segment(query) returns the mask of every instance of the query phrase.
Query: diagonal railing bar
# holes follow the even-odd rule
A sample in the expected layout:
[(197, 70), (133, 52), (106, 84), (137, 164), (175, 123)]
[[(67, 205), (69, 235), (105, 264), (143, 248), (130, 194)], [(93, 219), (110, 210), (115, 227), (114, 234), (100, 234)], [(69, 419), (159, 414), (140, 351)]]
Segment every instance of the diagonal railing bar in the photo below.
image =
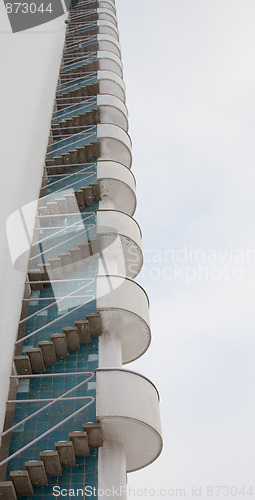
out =
[[(94, 217), (96, 213), (91, 213), (91, 215), (85, 219), (81, 219), (78, 221), (69, 226), (58, 226), (62, 228), (63, 229), (60, 229), (54, 233), (39, 240), (33, 243), (32, 242), (32, 247), (36, 247), (37, 245), (42, 243), (66, 231), (66, 230), (77, 226), (90, 218)], [(76, 235), (52, 247), (46, 251), (36, 255), (36, 256), (30, 258), (29, 261), (33, 260), (37, 257), (45, 253), (49, 250), (55, 249), (58, 246), (62, 244), (71, 240), (81, 234), (85, 233), (89, 231), (95, 227), (95, 224), (91, 223), (92, 224), (88, 224), (84, 225), (83, 223), (83, 227), (87, 227), (86, 231), (81, 232), (79, 231), (78, 235)], [(53, 217), (54, 219), (54, 215), (47, 215), (45, 216), (37, 216), (37, 218), (48, 218)], [(34, 229), (39, 229), (41, 230), (46, 229), (48, 228), (39, 227), (41, 228), (36, 228)], [(48, 227), (51, 229), (56, 229), (53, 227)]]
[[(83, 286), (78, 288), (72, 292), (67, 295), (66, 296), (57, 298), (57, 297), (51, 299), (53, 300), (55, 299), (54, 303), (50, 304), (23, 319), (19, 321), (20, 325), (36, 316), (42, 312), (49, 309), (59, 303), (68, 298), (79, 298), (76, 296), (74, 296), (74, 294), (81, 290), (86, 288), (91, 285), (95, 282), (95, 278), (85, 278), (82, 280), (90, 280), (90, 282)], [(80, 298), (87, 297), (85, 296), (80, 296)], [(30, 299), (32, 300), (30, 301), (34, 300), (36, 299)], [(42, 300), (46, 300), (45, 298)]]
[[(64, 419), (62, 419), (59, 423), (52, 427), (36, 438), (29, 443), (24, 446), (2, 461), (0, 462), (0, 466), (1, 466), (8, 462), (13, 458), (19, 455), (40, 440), (48, 435), (68, 421), (76, 415), (92, 404), (95, 400), (95, 398), (91, 396), (84, 396), (84, 399), (90, 399), (90, 402), (88, 403), (78, 410), (77, 410)], [(70, 389), (57, 398), (50, 402), (42, 408), (38, 410), (18, 423), (13, 426), (2, 433), (2, 437), (3, 436), (11, 432), (16, 428), (28, 421), (32, 418), (59, 401), (64, 401), (65, 396), (69, 394), (91, 380), (95, 376), (95, 372), (83, 372), (82, 375), (89, 375), (86, 380), (81, 382), (71, 389)], [(64, 376), (71, 375), (77, 375), (77, 373), (65, 373)], [(53, 376), (56, 374), (47, 374), (47, 376)]]
[[(49, 252), (77, 238), (95, 228), (97, 226), (94, 224), (90, 224), (92, 225), (88, 225), (87, 229), (86, 229), (83, 231), (79, 231), (78, 234), (75, 235), (47, 249), (34, 256), (29, 259), (29, 262), (31, 262), (37, 258), (43, 255), (44, 256)], [(55, 234), (59, 234), (57, 233), (56, 233), (53, 235), (51, 235), (52, 238)], [(74, 226), (69, 226), (71, 227), (75, 226), (73, 225)], [(81, 223), (80, 220), (79, 223)], [(67, 230), (69, 228), (68, 226)]]
[[(47, 153), (46, 157), (47, 156), (57, 153), (57, 152), (62, 150), (66, 147), (70, 146), (70, 148), (81, 141), (84, 137), (84, 139), (88, 139), (92, 138), (96, 136), (96, 131), (90, 132), (91, 133), (84, 132), (80, 132), (77, 134), (71, 135), (67, 135), (67, 137), (61, 141), (56, 141), (56, 143), (52, 143), (55, 145), (64, 141), (67, 139), (80, 135), (80, 136), (77, 140), (68, 144), (62, 144), (62, 146)], [(68, 153), (69, 150), (65, 152)], [(55, 157), (51, 158), (52, 159), (56, 158)], [(81, 135), (82, 133), (83, 135), (82, 137)]]
[[(18, 345), (26, 340), (31, 337), (51, 326), (62, 320), (81, 308), (88, 303), (92, 301), (96, 298), (94, 295), (88, 295), (84, 297), (90, 297), (90, 300), (88, 300), (82, 304), (72, 309), (68, 312), (63, 315), (62, 315), (36, 330), (18, 340), (17, 340), (15, 344)], [(35, 284), (37, 282), (30, 282)], [(43, 284), (43, 281), (39, 282)], [(52, 281), (48, 281), (49, 284)], [(60, 282), (60, 280), (57, 281)]]
[[(61, 112), (63, 112), (63, 114), (69, 114), (67, 110), (79, 104), (82, 104), (81, 108), (83, 109), (83, 107), (87, 106), (87, 107), (91, 104), (96, 103), (96, 96), (86, 97), (85, 95), (82, 99), (82, 97), (80, 97), (80, 101), (78, 102), (73, 103), (66, 107), (61, 109), (54, 112), (53, 115), (58, 115), (57, 118), (59, 118), (60, 111)], [(79, 110), (80, 110), (80, 108), (76, 108)], [(70, 112), (72, 111), (71, 109)]]

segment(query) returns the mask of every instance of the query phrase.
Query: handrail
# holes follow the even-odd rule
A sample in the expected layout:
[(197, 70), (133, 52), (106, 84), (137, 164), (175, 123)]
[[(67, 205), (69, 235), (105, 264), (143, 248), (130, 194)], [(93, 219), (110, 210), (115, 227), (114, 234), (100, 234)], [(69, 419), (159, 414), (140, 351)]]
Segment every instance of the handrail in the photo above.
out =
[[(75, 102), (71, 104), (65, 108), (63, 108), (60, 110), (64, 110), (71, 106), (75, 105), (73, 104), (78, 104), (83, 102), (84, 100), (91, 99), (92, 101), (97, 99), (97, 96), (81, 96), (65, 97), (60, 96), (56, 97), (56, 102), (64, 100), (70, 101), (73, 100), (80, 100), (77, 102)], [(62, 106), (62, 104), (58, 104), (61, 106)], [(55, 111), (54, 113), (56, 113)]]
[[(68, 144), (64, 144), (60, 147), (51, 151), (49, 151), (46, 155), (46, 157), (51, 155), (60, 151), (66, 146), (72, 146), (78, 142), (84, 137), (84, 139), (88, 139), (93, 137), (96, 136), (96, 126), (92, 126), (94, 127), (89, 127), (89, 130), (86, 130), (75, 134), (69, 135), (67, 135), (67, 139), (70, 139), (74, 137), (77, 137), (77, 141), (71, 142)], [(52, 144), (54, 144), (54, 145), (62, 143), (67, 140), (64, 137), (63, 139)], [(76, 136), (80, 136), (79, 138)], [(54, 159), (54, 158), (55, 157), (51, 158)]]
[[(95, 278), (83, 278), (82, 281), (86, 280), (90, 280), (91, 281), (87, 284), (80, 287), (74, 291), (63, 297), (54, 297), (42, 298), (41, 300), (47, 300), (51, 299), (54, 300), (53, 304), (49, 304), (43, 308), (28, 316), (19, 321), (19, 325), (20, 325), (41, 313), (41, 312), (49, 309), (53, 306), (68, 298), (77, 298), (79, 297), (75, 296), (72, 295), (85, 288), (86, 288), (95, 282)], [(36, 299), (32, 298), (31, 300), (32, 302)], [(85, 296), (80, 296), (80, 298), (87, 297)], [(31, 299), (26, 299), (29, 300)]]
[[(27, 335), (16, 341), (15, 345), (18, 345), (26, 340), (31, 337), (42, 331), (52, 325), (57, 323), (59, 321), (68, 316), (77, 310), (78, 310), (88, 303), (96, 298), (94, 295), (88, 295), (84, 297), (90, 297), (90, 300), (72, 309), (67, 313), (63, 315), (61, 315), (45, 325)], [(37, 283), (47, 283), (49, 284), (55, 282), (61, 283), (60, 282), (60, 280), (50, 280), (46, 281), (41, 281)], [(32, 282), (26, 281), (26, 284), (32, 283), (35, 284), (38, 282)], [(61, 282), (63, 282), (63, 280), (62, 279)]]
[(69, 61), (73, 61), (75, 63), (78, 59), (82, 59), (86, 58), (87, 54), (90, 58), (92, 54), (95, 55), (95, 51), (87, 52), (86, 50), (86, 52), (80, 55), (76, 54), (76, 58), (73, 57), (73, 55), (70, 55), (64, 58), (61, 66), (66, 66)]
[[(75, 164), (68, 164), (48, 166), (44, 167), (48, 170), (49, 169), (55, 169), (59, 167), (61, 168), (64, 167), (72, 167), (72, 168), (76, 167), (80, 167), (84, 164), (77, 163), (73, 163)], [(87, 168), (91, 168), (95, 166), (96, 166), (96, 164), (95, 162), (91, 162), (90, 164), (91, 166)], [(54, 175), (53, 173), (52, 175)], [(61, 175), (63, 175), (62, 173)], [(89, 162), (88, 163), (89, 165)]]
[[(35, 256), (31, 257), (29, 260), (29, 262), (31, 262), (37, 258), (43, 255), (45, 256), (47, 253), (53, 250), (54, 250), (60, 246), (67, 243), (80, 236), (88, 232), (97, 226), (94, 225), (96, 224), (91, 224), (90, 226), (88, 225), (87, 229), (86, 229), (83, 231), (79, 231), (78, 234), (75, 235), (57, 244), (52, 247), (41, 252)], [(54, 234), (49, 237), (51, 238), (57, 234), (59, 234), (58, 232)], [(36, 246), (41, 242), (37, 242), (32, 245)], [(69, 227), (73, 227), (75, 226), (75, 225), (74, 223), (73, 225)], [(70, 228), (68, 227), (67, 227), (68, 230)], [(76, 224), (80, 223), (80, 221)]]
[[(64, 74), (60, 76), (60, 81), (67, 81), (65, 82), (73, 81), (73, 77), (74, 75), (64, 75)], [(83, 71), (85, 72), (76, 73), (75, 72), (75, 77), (82, 78), (86, 78), (88, 74), (89, 76), (91, 73), (91, 71)], [(94, 72), (97, 74), (97, 71)], [(71, 80), (69, 79), (72, 78)]]
[[(86, 43), (85, 42), (93, 40), (93, 39), (97, 39), (97, 35), (95, 34), (89, 34), (91, 35), (84, 36), (83, 41), (82, 39), (82, 43)], [(66, 53), (66, 49), (65, 48), (63, 53), (65, 54)], [(82, 22), (81, 25), (83, 24)]]
[[(84, 39), (82, 41), (72, 42), (70, 44), (66, 49), (64, 52), (64, 56), (69, 53), (69, 51), (81, 49), (85, 47), (81, 45), (89, 43), (97, 42), (97, 35), (91, 35), (91, 36)], [(85, 46), (86, 48), (86, 45)]]
[[(95, 372), (72, 372), (74, 373), (52, 374), (45, 374), (25, 376), (12, 375), (11, 378), (26, 378), (47, 377), (62, 376), (87, 375), (87, 379), (83, 381), (67, 391), (58, 397), (53, 399), (47, 404), (42, 408), (38, 409), (38, 410), (2, 433), (2, 437), (6, 435), (16, 428), (28, 421), (32, 418), (39, 414), (46, 409), (57, 403), (59, 401), (65, 401), (65, 396), (66, 396), (86, 383), (88, 383), (95, 376)], [(95, 398), (91, 396), (85, 396), (78, 399), (90, 399), (90, 402), (86, 403), (83, 407), (77, 410), (67, 417), (63, 419), (57, 424), (52, 427), (36, 438), (29, 443), (19, 449), (2, 461), (0, 462), (0, 466), (4, 465), (4, 464), (9, 462), (12, 458), (16, 457), (46, 436), (50, 434), (59, 427), (68, 421), (73, 417), (95, 402)], [(12, 403), (15, 402), (11, 400), (7, 403)], [(15, 400), (16, 403), (19, 403), (19, 400)], [(29, 399), (25, 401), (29, 403)]]
[[(39, 240), (34, 243), (32, 243), (32, 246), (37, 246), (38, 244), (48, 240), (49, 239), (53, 237), (51, 236), (55, 236), (62, 233), (63, 232), (67, 229), (76, 225), (80, 223), (82, 221), (80, 220), (69, 226), (66, 226), (62, 229), (52, 235), (44, 237), (43, 239)], [(85, 215), (89, 214), (88, 215), (85, 219), (81, 219), (85, 221), (95, 216), (95, 212), (89, 212), (84, 214)], [(54, 216), (54, 214), (51, 216), (52, 215), (40, 216), (36, 215), (36, 218), (45, 217), (51, 217)], [(92, 223), (89, 225), (92, 226), (91, 229), (96, 226)], [(79, 212), (78, 214), (74, 213), (71, 215), (76, 215), (80, 216)], [(35, 230), (38, 229), (44, 229), (40, 227), (41, 228), (35, 228)], [(60, 214), (55, 214), (56, 215), (60, 216)]]
[[(54, 112), (53, 113), (53, 117), (56, 116), (56, 119), (62, 118), (61, 113), (69, 115), (72, 111), (75, 111), (75, 109), (70, 109), (79, 104), (83, 105), (80, 107), (82, 108), (76, 108), (78, 112), (81, 109), (85, 108), (85, 109), (91, 105), (96, 104), (96, 96), (90, 96), (92, 97), (85, 98), (79, 102), (77, 103), (73, 103), (66, 107), (61, 109)], [(69, 108), (69, 112), (67, 111)]]
[[(47, 200), (45, 199), (51, 197), (56, 193), (61, 193), (59, 192), (64, 191), (74, 186), (82, 180), (83, 179), (79, 179), (79, 180), (70, 184), (68, 184), (68, 187), (64, 187), (56, 190), (55, 189), (53, 193), (49, 193), (49, 194), (39, 199), (39, 201), (43, 200), (43, 201)], [(51, 183), (50, 186), (51, 187), (58, 183), (68, 179), (69, 178), (73, 176), (81, 175), (85, 175), (81, 172), (85, 172), (83, 171), (87, 169), (83, 169), (82, 171), (64, 176), (64, 178), (58, 180)], [(95, 176), (96, 174), (96, 172), (89, 172), (84, 178), (84, 180), (88, 180), (90, 178)], [(63, 174), (58, 174), (61, 175), (63, 178)], [(39, 202), (38, 204), (41, 209)], [(92, 168), (90, 167), (85, 167), (88, 168)]]
[[(71, 129), (83, 129), (86, 127), (82, 125), (73, 125), (71, 126), (64, 126), (64, 130)], [(67, 138), (72, 137), (68, 134), (60, 134), (62, 135), (57, 134), (52, 136), (53, 139), (58, 137), (62, 137), (65, 136)], [(52, 131), (56, 130), (57, 132), (58, 130), (57, 126), (54, 130), (53, 128)], [(56, 141), (52, 144), (56, 144), (56, 142), (60, 142), (61, 141)], [(83, 132), (83, 130), (80, 131)], [(97, 126), (96, 124), (95, 127)], [(58, 125), (57, 123), (56, 125)], [(72, 144), (71, 142), (70, 144)]]
[(90, 62), (95, 62), (91, 60), (94, 59), (95, 59), (97, 55), (97, 53), (95, 52), (90, 52), (86, 54), (85, 54), (82, 56), (77, 57), (76, 59), (72, 59), (72, 62), (67, 64), (66, 65), (64, 61), (61, 65), (60, 73), (61, 72), (69, 71), (68, 70), (68, 68), (75, 65), (75, 64), (82, 63), (87, 64)]
[[(61, 87), (63, 85), (68, 85), (70, 83), (78, 81), (76, 80), (86, 79), (84, 80), (91, 78), (91, 77), (95, 77), (97, 76), (97, 72), (95, 71), (93, 72), (88, 72), (83, 76), (77, 77), (79, 78), (75, 78), (71, 80), (70, 81), (69, 77), (62, 77), (61, 80), (67, 80), (67, 83), (60, 83)], [(58, 90), (57, 94), (59, 92)]]

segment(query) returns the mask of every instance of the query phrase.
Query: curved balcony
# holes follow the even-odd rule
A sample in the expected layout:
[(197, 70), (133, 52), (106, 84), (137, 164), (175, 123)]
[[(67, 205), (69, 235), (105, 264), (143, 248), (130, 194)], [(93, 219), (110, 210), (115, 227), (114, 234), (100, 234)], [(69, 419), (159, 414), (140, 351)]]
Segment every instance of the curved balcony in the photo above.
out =
[(107, 8), (113, 12), (115, 14), (116, 14), (115, 5), (111, 0), (99, 0), (99, 8)]
[(107, 34), (98, 34), (96, 35), (92, 35), (84, 36), (83, 40), (72, 39), (66, 47), (65, 58), (76, 57), (82, 56), (82, 54), (86, 54), (91, 51), (93, 51), (97, 47), (99, 51), (106, 51), (111, 52), (121, 59), (121, 52), (120, 45), (118, 41), (114, 36)]
[(119, 40), (119, 35), (118, 30), (116, 26), (113, 22), (104, 20), (100, 20), (98, 21), (97, 22), (98, 30), (99, 34), (107, 34), (114, 37), (117, 40)]
[(114, 72), (122, 78), (123, 76), (123, 68), (122, 63), (119, 57), (115, 54), (109, 51), (105, 50), (101, 51), (100, 49), (97, 53), (97, 57), (99, 62), (99, 70), (105, 70)]
[(97, 164), (97, 177), (99, 182), (101, 199), (99, 202), (99, 207), (100, 209), (112, 207), (131, 216), (134, 214), (136, 207), (136, 193), (135, 195), (136, 188), (134, 176), (130, 170), (122, 164), (109, 161), (99, 161)]
[[(143, 263), (142, 245), (141, 238), (141, 231), (139, 226), (133, 218), (123, 213), (116, 210), (99, 210), (97, 213), (97, 236), (100, 240), (100, 244), (103, 260), (99, 269), (99, 274), (115, 272), (134, 279), (140, 271)], [(113, 264), (114, 270), (110, 269)], [(101, 265), (103, 270), (100, 270)]]
[(131, 144), (131, 140), (128, 134), (124, 130), (120, 128), (115, 125), (109, 124), (97, 124), (97, 137), (100, 142), (100, 160), (108, 160), (121, 163), (130, 169), (132, 163)]
[(88, 22), (96, 20), (110, 21), (112, 23), (117, 27), (117, 18), (115, 12), (111, 9), (109, 5), (106, 6), (108, 7), (100, 7), (96, 9), (89, 9), (81, 13), (72, 11), (70, 13), (70, 21), (71, 23), (76, 22)]
[(119, 369), (97, 369), (97, 417), (101, 424), (103, 440), (116, 441), (121, 442), (124, 446), (126, 458), (126, 466), (127, 472), (136, 471), (152, 463), (159, 455), (162, 449), (162, 443), (161, 428), (159, 410), (159, 396), (156, 387), (146, 378), (136, 372)]
[(125, 363), (131, 362), (139, 357), (146, 351), (150, 344), (151, 336), (149, 321), (149, 304), (147, 294), (141, 286), (129, 278), (113, 275), (106, 276), (97, 276), (97, 309), (100, 313), (102, 324), (102, 329), (105, 335), (115, 335), (120, 338), (121, 348), (122, 362)]
[(121, 57), (121, 52), (120, 45), (118, 41), (116, 38), (110, 35), (106, 34), (98, 34), (97, 36), (97, 40), (99, 44), (99, 51), (108, 51), (113, 53), (118, 56), (119, 60)]
[(99, 71), (97, 72), (97, 76), (99, 83), (99, 90), (100, 94), (108, 94), (116, 96), (124, 102), (125, 102), (126, 98), (125, 91), (125, 86), (123, 81), (121, 77), (114, 72), (113, 71), (109, 71), (103, 70), (105, 71)]
[(109, 51), (100, 51), (95, 52), (89, 52), (76, 56), (73, 60), (65, 62), (62, 66), (62, 71), (61, 76), (75, 75), (79, 74), (80, 75), (87, 72), (88, 70), (93, 71), (96, 69), (110, 71), (115, 73), (122, 78), (123, 74), (122, 63), (119, 57), (115, 54)]
[(115, 13), (108, 8), (99, 8), (95, 11), (97, 12), (98, 20), (110, 21), (111, 22), (117, 27), (117, 18)]
[(124, 103), (118, 98), (112, 95), (103, 94), (97, 96), (97, 105), (100, 109), (100, 123), (104, 123), (113, 124), (123, 129), (127, 132), (128, 130), (128, 114), (127, 109)]
[[(83, 76), (82, 74), (70, 79), (71, 78), (64, 79), (62, 83), (59, 87), (58, 97), (63, 96), (63, 98), (81, 97), (83, 96), (85, 97), (89, 95), (98, 95), (98, 85), (99, 87), (99, 94), (109, 94), (119, 98), (123, 102), (125, 102), (125, 86), (123, 80), (115, 73), (111, 71), (96, 71)], [(89, 86), (90, 90), (88, 93), (87, 87)]]

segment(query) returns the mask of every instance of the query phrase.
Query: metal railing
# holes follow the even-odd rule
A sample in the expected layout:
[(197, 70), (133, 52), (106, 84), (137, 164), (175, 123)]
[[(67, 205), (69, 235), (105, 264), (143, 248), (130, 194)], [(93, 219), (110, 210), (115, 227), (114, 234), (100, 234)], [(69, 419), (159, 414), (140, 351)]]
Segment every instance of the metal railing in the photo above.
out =
[(78, 102), (73, 103), (68, 106), (54, 112), (53, 115), (53, 120), (55, 117), (56, 121), (55, 126), (56, 124), (57, 126), (60, 121), (65, 121), (67, 118), (71, 113), (80, 112), (86, 112), (87, 108), (91, 108), (92, 105), (96, 106), (97, 102), (97, 97), (95, 96), (90, 96), (92, 97), (88, 97), (80, 98), (80, 101)]
[(71, 66), (77, 67), (79, 67), (75, 65), (79, 64), (82, 65), (83, 63), (85, 64), (89, 64), (90, 62), (94, 62), (95, 58), (97, 57), (97, 53), (95, 52), (89, 52), (89, 53), (79, 56), (75, 58), (70, 57), (71, 63), (67, 64), (64, 61), (61, 65), (61, 71), (67, 71), (73, 67)]
[[(59, 189), (54, 190), (54, 192), (50, 193), (47, 195), (39, 199), (38, 206), (40, 208), (45, 205), (50, 198), (54, 198), (54, 195), (61, 192), (74, 187), (76, 184), (81, 182), (81, 180), (87, 181), (89, 179), (97, 175), (95, 171), (93, 172), (89, 172), (84, 177), (84, 172), (87, 172), (88, 169), (94, 168), (97, 166), (96, 165), (95, 162), (93, 167), (86, 167), (78, 172), (65, 175), (65, 174), (52, 174), (52, 176), (58, 176), (60, 175), (62, 178), (55, 181), (49, 184), (42, 189), (45, 189), (54, 186), (55, 186), (61, 182), (73, 178), (71, 177), (83, 176), (83, 178), (71, 183), (66, 186)], [(43, 176), (43, 178), (47, 178), (51, 176), (46, 175), (48, 176)]]
[(61, 78), (61, 81), (67, 81), (67, 83), (64, 83), (60, 84), (61, 86), (66, 85), (68, 85), (73, 82), (77, 82), (77, 80), (88, 80), (91, 78), (96, 78), (97, 76), (97, 71), (92, 71), (94, 72), (88, 72), (84, 74), (82, 72), (82, 76), (73, 78), (69, 79), (71, 78), (67, 75), (63, 75)]
[[(81, 219), (80, 220), (68, 226), (61, 226), (60, 225), (61, 229), (52, 234), (47, 236), (44, 238), (33, 243), (31, 247), (36, 247), (44, 242), (49, 240), (54, 237), (72, 228), (76, 229), (79, 228), (79, 224), (81, 224), (81, 228), (87, 228), (64, 240), (41, 252), (37, 254), (29, 259), (29, 263), (37, 259), (42, 256), (44, 256), (48, 253), (74, 240), (82, 235), (87, 233), (97, 226), (94, 224), (90, 224), (84, 225)], [(35, 231), (40, 231), (43, 229), (58, 229), (58, 227), (43, 227), (45, 228), (39, 227), (41, 228), (35, 228)], [(55, 215), (36, 216), (37, 218), (50, 217), (54, 218), (60, 216), (57, 214)], [(73, 213), (68, 215), (74, 215)]]
[(47, 374), (21, 375), (12, 375), (11, 379), (25, 379), (36, 378), (70, 376), (81, 376), (85, 375), (86, 379), (81, 382), (71, 389), (65, 392), (58, 397), (54, 398), (32, 400), (8, 400), (6, 404), (20, 403), (49, 402), (44, 407), (37, 410), (33, 413), (8, 429), (2, 433), (2, 437), (3, 437), (27, 422), (39, 414), (60, 401), (81, 400), (81, 399), (90, 400), (90, 401), (77, 410), (72, 413), (52, 427), (7, 457), (7, 458), (0, 462), (0, 466), (1, 466), (7, 463), (12, 459), (19, 455), (24, 451), (28, 449), (45, 437), (53, 432), (65, 423), (83, 411), (95, 402), (95, 398), (91, 396), (85, 396), (66, 398), (70, 393), (87, 383), (95, 377), (95, 372), (74, 372), (70, 373), (57, 373)]
[[(47, 310), (47, 311), (52, 307), (58, 304), (67, 299), (72, 298), (80, 298), (89, 297), (85, 295), (78, 296), (74, 295), (76, 293), (90, 286), (94, 283), (95, 283), (95, 279), (93, 278), (83, 278), (78, 281), (89, 281), (89, 283), (78, 288), (68, 294), (64, 296), (58, 297), (49, 297), (37, 298), (36, 300), (54, 300), (53, 304), (49, 304), (43, 308), (28, 316), (19, 321), (19, 325), (21, 325), (27, 321), (35, 317), (42, 312)], [(27, 302), (33, 301), (36, 299), (34, 298), (30, 298), (32, 299), (23, 299), (24, 302), (29, 301)], [(71, 281), (69, 280), (61, 280), (61, 284), (63, 282)], [(22, 339), (24, 340), (27, 338), (25, 337)]]
[(81, 40), (83, 41), (74, 42), (70, 42), (68, 46), (66, 48), (64, 52), (64, 57), (65, 59), (65, 55), (68, 54), (74, 50), (79, 50), (87, 46), (91, 43), (96, 43), (97, 41), (97, 35), (92, 35), (85, 37)]
[[(65, 135), (65, 139), (61, 134), (62, 139), (53, 143), (54, 146), (59, 145), (62, 143), (62, 146), (53, 149), (46, 154), (46, 157), (54, 159), (55, 156), (58, 151), (61, 156), (60, 150), (64, 153), (68, 153), (68, 149), (67, 151), (63, 151), (63, 149), (67, 148), (69, 145), (70, 147), (69, 149), (76, 144), (81, 142), (83, 140), (90, 139), (97, 136), (96, 130), (96, 126), (93, 126), (89, 127), (84, 126), (85, 130), (81, 132), (75, 134), (69, 135)], [(70, 139), (76, 139), (77, 138), (78, 139), (73, 141)], [(67, 141), (67, 143), (64, 142)], [(53, 157), (51, 156), (54, 155)]]
[[(16, 341), (15, 345), (18, 345), (22, 343), (28, 339), (41, 332), (50, 326), (54, 325), (60, 321), (67, 317), (71, 314), (85, 306), (88, 303), (96, 299), (95, 295), (86, 295), (88, 296), (83, 296), (90, 299), (88, 300), (82, 304), (81, 304), (62, 315), (61, 315), (48, 323), (39, 328), (18, 340)], [(62, 283), (66, 281), (82, 281), (82, 279), (73, 279), (71, 280), (55, 280), (33, 281), (27, 281), (24, 283), (29, 284), (49, 284), (47, 285), (54, 283)]]

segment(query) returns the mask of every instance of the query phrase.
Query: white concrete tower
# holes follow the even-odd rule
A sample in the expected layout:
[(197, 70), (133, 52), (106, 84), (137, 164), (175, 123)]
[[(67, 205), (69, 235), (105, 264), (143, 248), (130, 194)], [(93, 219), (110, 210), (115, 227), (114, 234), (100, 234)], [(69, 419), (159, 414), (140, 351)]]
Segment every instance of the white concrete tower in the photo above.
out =
[[(153, 383), (145, 377), (123, 366), (140, 357), (150, 345), (149, 303), (145, 290), (134, 281), (142, 266), (143, 259), (140, 227), (133, 217), (136, 206), (135, 180), (131, 171), (132, 159), (118, 29), (114, 0), (73, 0), (71, 4), (43, 177), (34, 224), (32, 244), (27, 243), (26, 227), (22, 229), (19, 247), (13, 244), (12, 254), (15, 267), (29, 264), (16, 343), (4, 430), (2, 435), (0, 499), (13, 500), (20, 496), (30, 498), (57, 494), (71, 497), (78, 489), (92, 488), (95, 498), (115, 498), (127, 498), (126, 474), (144, 467), (153, 462), (161, 452), (162, 446), (158, 392)], [(16, 212), (8, 221), (10, 232), (18, 221)]]

